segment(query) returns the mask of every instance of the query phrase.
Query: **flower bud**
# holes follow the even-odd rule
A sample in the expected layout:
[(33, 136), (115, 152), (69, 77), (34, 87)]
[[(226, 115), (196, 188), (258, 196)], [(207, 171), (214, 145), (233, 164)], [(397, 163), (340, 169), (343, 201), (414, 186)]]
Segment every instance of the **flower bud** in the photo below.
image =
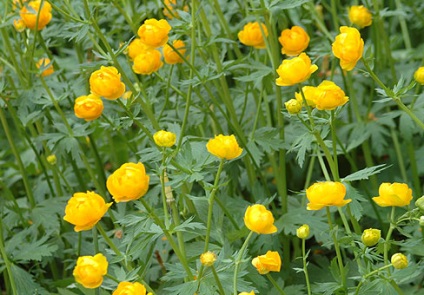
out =
[(201, 254), (200, 258), (200, 262), (205, 266), (212, 266), (216, 260), (217, 258), (216, 254), (210, 251)]
[(358, 6), (351, 6), (348, 13), (349, 19), (352, 23), (356, 25), (360, 28), (367, 27), (365, 26), (370, 26), (372, 23), (372, 16), (368, 9), (362, 5)]
[(404, 254), (400, 253), (395, 253), (391, 258), (391, 262), (394, 268), (397, 269), (403, 269), (407, 267), (408, 265), (408, 260), (406, 256)]
[(310, 228), (308, 224), (304, 224), (296, 230), (296, 234), (298, 238), (303, 239), (307, 239), (310, 233)]
[(414, 78), (416, 82), (422, 85), (424, 85), (424, 67), (420, 67), (415, 71), (414, 76)]
[(257, 204), (248, 207), (245, 212), (244, 218), (244, 222), (247, 228), (252, 231), (258, 234), (271, 234), (277, 232), (277, 228), (274, 224), (274, 219), (273, 215), (271, 211), (267, 210), (265, 206), (261, 204)]
[(381, 231), (377, 229), (370, 228), (363, 231), (363, 233), (361, 237), (361, 239), (364, 245), (368, 246), (366, 247), (371, 247), (377, 244), (379, 240), (381, 237)]
[(48, 163), (51, 165), (55, 165), (57, 163), (57, 159), (55, 155), (53, 154), (48, 156), (47, 155), (47, 159), (46, 157)]
[(153, 135), (153, 138), (157, 146), (158, 145), (160, 147), (170, 147), (174, 145), (176, 141), (176, 134), (174, 133), (163, 130), (160, 130)]
[(13, 21), (13, 25), (15, 29), (19, 32), (21, 32), (25, 30), (26, 26), (22, 19), (16, 19)]
[(302, 108), (302, 103), (295, 99), (291, 99), (285, 103), (285, 106), (287, 110), (290, 114), (298, 114)]
[(424, 216), (420, 216), (419, 223), (420, 227), (424, 227)]
[(418, 198), (415, 203), (415, 206), (419, 208), (420, 210), (420, 211), (424, 212), (424, 196), (423, 196), (419, 198)]

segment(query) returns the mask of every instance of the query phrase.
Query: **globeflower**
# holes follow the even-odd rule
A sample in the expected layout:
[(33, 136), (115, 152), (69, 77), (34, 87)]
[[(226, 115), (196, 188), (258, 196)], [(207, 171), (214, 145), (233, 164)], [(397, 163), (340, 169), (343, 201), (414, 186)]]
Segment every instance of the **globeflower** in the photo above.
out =
[(282, 63), (277, 70), (279, 76), (276, 80), (276, 84), (279, 86), (291, 86), (303, 82), (309, 78), (318, 68), (314, 63), (312, 66), (309, 56), (302, 52), (298, 57), (283, 60)]
[[(52, 16), (51, 12), (52, 8), (49, 2), (44, 1), (42, 6), (41, 4), (41, 0), (34, 0), (36, 1), (31, 1), (20, 9), (20, 16), (26, 27), (30, 29), (35, 29), (37, 26), (37, 30), (42, 30), (51, 20)], [(37, 17), (38, 19), (38, 25), (37, 22)]]
[(420, 67), (415, 71), (414, 76), (414, 78), (416, 82), (422, 85), (424, 85), (424, 67)]
[[(164, 59), (167, 64), (172, 64), (183, 63), (184, 59), (180, 56), (184, 56), (185, 52), (186, 52), (185, 43), (181, 40), (174, 40), (172, 44), (176, 51), (169, 45), (167, 44), (164, 45), (163, 50)], [(179, 52), (177, 54), (176, 50), (177, 51)]]
[(257, 257), (255, 257), (252, 261), (252, 265), (256, 268), (260, 275), (261, 274), (266, 274), (270, 272), (271, 271), (275, 272), (279, 272), (281, 268), (281, 259), (279, 253), (276, 251), (267, 251), (266, 255), (261, 255)]
[(348, 15), (350, 21), (354, 24), (361, 28), (372, 25), (372, 16), (368, 9), (362, 5), (358, 6), (352, 6), (349, 8)]
[(225, 136), (221, 134), (216, 136), (212, 139), (210, 139), (206, 145), (208, 152), (217, 157), (221, 159), (231, 160), (240, 156), (243, 150), (240, 148), (234, 135)]
[(71, 224), (75, 225), (74, 230), (77, 232), (93, 228), (104, 215), (112, 204), (113, 203), (105, 203), (104, 199), (99, 195), (91, 191), (87, 191), (87, 193), (79, 192), (76, 193), (69, 199), (65, 209), (65, 215), (63, 219)]
[(109, 192), (112, 196), (115, 202), (125, 202), (138, 199), (146, 194), (149, 186), (149, 181), (150, 179), (148, 175), (146, 175), (145, 168), (143, 164), (139, 162), (138, 164), (132, 163), (126, 163), (112, 173), (108, 178), (106, 184), (107, 188)]
[[(302, 92), (297, 92), (295, 93), (295, 97), (298, 102), (303, 104), (304, 103), (303, 96), (305, 96), (305, 99), (308, 106), (315, 107), (315, 98), (319, 95), (320, 91), (319, 92), (318, 87), (310, 86), (306, 86), (302, 87)], [(302, 93), (303, 91), (303, 95), (302, 97)]]
[(135, 57), (134, 62), (132, 68), (135, 73), (145, 75), (149, 75), (157, 71), (163, 66), (163, 62), (161, 60), (161, 52), (155, 49), (151, 49), (143, 52), (139, 54)]
[(395, 269), (403, 269), (407, 267), (408, 265), (408, 260), (406, 256), (404, 254), (400, 253), (395, 253), (391, 258), (391, 263)]
[(340, 65), (343, 70), (350, 71), (356, 66), (356, 64), (362, 56), (364, 46), (364, 42), (358, 30), (352, 27), (342, 26), (340, 29), (340, 35), (336, 36), (335, 41), (332, 45), (332, 49), (333, 53), (336, 57), (340, 59)]
[(290, 29), (286, 29), (282, 31), (280, 36), (278, 40), (282, 47), (281, 52), (289, 56), (294, 56), (298, 55), (304, 51), (308, 47), (310, 39), (309, 35), (306, 32), (302, 27), (298, 26), (294, 26)]
[(108, 263), (106, 258), (103, 254), (99, 253), (94, 256), (82, 256), (78, 258), (76, 265), (73, 271), (73, 275), (76, 281), (85, 287), (91, 289), (99, 287), (103, 281), (103, 276), (107, 274)]
[(266, 47), (265, 39), (268, 35), (268, 31), (265, 25), (259, 22), (248, 22), (238, 34), (238, 37), (241, 43), (247, 46), (253, 46), (253, 47), (258, 49), (262, 49)]
[(302, 107), (302, 102), (300, 102), (296, 99), (290, 99), (289, 101), (285, 102), (285, 106), (287, 110), (290, 114), (297, 114), (301, 111)]
[(208, 251), (206, 252), (201, 254), (200, 257), (200, 261), (202, 265), (211, 267), (215, 262), (217, 258), (216, 254), (210, 251)]
[(296, 231), (296, 234), (298, 238), (303, 239), (307, 239), (310, 233), (310, 228), (308, 224), (303, 224), (303, 225), (299, 227)]
[(124, 281), (119, 283), (116, 290), (111, 294), (114, 295), (146, 295), (146, 290), (145, 286), (138, 282), (133, 283)]
[(50, 75), (54, 73), (54, 69), (50, 59), (48, 58), (43, 58), (38, 61), (37, 60), (36, 66), (37, 68), (42, 70), (41, 76), (45, 77)]
[(393, 183), (382, 183), (379, 188), (379, 196), (371, 198), (381, 207), (393, 206), (400, 207), (409, 205), (413, 197), (412, 195), (412, 191), (407, 184), (403, 183)]
[(371, 247), (377, 244), (381, 237), (381, 230), (377, 229), (370, 228), (363, 231), (363, 233), (361, 237), (361, 239), (364, 245), (368, 247)]
[(345, 94), (343, 90), (332, 81), (323, 81), (317, 88), (316, 96), (312, 98), (314, 102), (315, 106), (318, 110), (332, 110), (336, 108), (345, 104), (349, 99)]
[(13, 24), (14, 28), (19, 32), (21, 32), (25, 30), (26, 26), (23, 20), (21, 19), (14, 19)]
[(151, 19), (147, 19), (144, 23), (138, 30), (138, 35), (143, 43), (152, 48), (156, 48), (165, 45), (168, 40), (168, 34), (171, 29), (171, 27), (165, 19), (157, 20), (153, 18)]
[(125, 84), (121, 82), (121, 76), (116, 68), (112, 66), (104, 67), (106, 66), (101, 66), (100, 70), (98, 70), (92, 73), (89, 80), (90, 88), (91, 92), (99, 96), (102, 96), (110, 100), (114, 100), (122, 96), (125, 91)]
[(258, 234), (271, 234), (277, 232), (277, 228), (274, 224), (274, 219), (273, 215), (271, 211), (267, 210), (265, 206), (261, 204), (257, 204), (248, 207), (245, 212), (244, 218), (244, 222), (247, 228), (252, 231)]
[(254, 291), (253, 290), (250, 292), (242, 292), (237, 295), (255, 295)]
[(128, 56), (129, 56), (131, 60), (133, 60), (140, 54), (150, 49), (150, 47), (149, 47), (142, 42), (139, 38), (134, 38), (128, 46), (127, 51), (128, 49)]
[(103, 102), (100, 97), (95, 94), (90, 94), (86, 96), (81, 96), (76, 99), (74, 105), (74, 112), (76, 117), (90, 121), (94, 120), (100, 117), (104, 109)]
[(326, 181), (324, 182), (317, 182), (310, 186), (306, 191), (306, 196), (309, 201), (307, 205), (307, 210), (319, 210), (325, 207), (330, 206), (334, 206), (341, 207), (351, 202), (351, 199), (344, 200), (346, 193), (346, 188), (343, 183), (339, 182)]
[(176, 134), (168, 131), (162, 130), (160, 130), (153, 135), (153, 138), (155, 142), (155, 144), (159, 146), (160, 147), (170, 147), (174, 145), (176, 141)]

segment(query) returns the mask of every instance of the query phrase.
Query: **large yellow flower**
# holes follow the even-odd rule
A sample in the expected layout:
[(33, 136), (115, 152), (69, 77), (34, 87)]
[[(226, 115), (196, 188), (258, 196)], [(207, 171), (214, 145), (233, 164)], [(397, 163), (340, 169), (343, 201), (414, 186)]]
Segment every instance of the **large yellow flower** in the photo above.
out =
[[(51, 4), (46, 1), (43, 2), (43, 5), (41, 5), (41, 0), (34, 0), (36, 1), (31, 1), (20, 9), (20, 16), (26, 27), (30, 29), (34, 29), (37, 27), (38, 31), (42, 29), (51, 21), (52, 15), (51, 11), (52, 9)], [(38, 26), (37, 23), (37, 16), (38, 18)]]
[(247, 228), (252, 231), (259, 234), (271, 234), (276, 232), (277, 228), (274, 224), (274, 219), (273, 215), (271, 211), (267, 210), (265, 206), (261, 204), (256, 204), (252, 206), (249, 206), (246, 210), (244, 217), (244, 222)]
[(210, 139), (206, 145), (208, 151), (215, 156), (221, 159), (225, 159), (230, 160), (236, 158), (241, 155), (243, 150), (240, 148), (234, 135), (225, 136), (221, 134), (216, 136), (212, 139)]
[(409, 205), (413, 197), (412, 195), (412, 191), (407, 184), (403, 183), (393, 183), (382, 183), (379, 188), (379, 196), (372, 198), (380, 207), (395, 206), (400, 207)]
[(268, 35), (268, 31), (265, 25), (261, 23), (257, 22), (248, 22), (238, 34), (238, 37), (241, 43), (247, 46), (253, 46), (253, 47), (258, 49), (262, 49), (266, 47), (265, 39)]
[(314, 102), (316, 108), (320, 110), (332, 110), (336, 108), (345, 104), (349, 99), (345, 94), (343, 90), (333, 82), (325, 80), (317, 88), (316, 95), (312, 98)]
[(120, 282), (118, 285), (117, 289), (111, 294), (114, 295), (146, 295), (146, 290), (145, 286), (140, 283), (136, 282), (135, 283), (127, 282)]
[(306, 196), (310, 202), (307, 205), (307, 210), (319, 210), (327, 206), (334, 206), (341, 207), (351, 202), (351, 198), (346, 200), (344, 198), (346, 194), (346, 188), (343, 183), (339, 182), (326, 181), (324, 182), (319, 182), (315, 183), (309, 187), (306, 191)]
[(165, 19), (157, 20), (153, 18), (151, 19), (147, 19), (144, 24), (139, 27), (138, 31), (138, 35), (143, 43), (150, 47), (155, 48), (162, 46), (168, 41), (168, 34), (171, 29), (171, 27)]
[(107, 274), (108, 263), (106, 258), (103, 254), (99, 253), (94, 256), (82, 256), (78, 258), (77, 263), (73, 271), (73, 273), (75, 280), (86, 288), (97, 288), (102, 284), (103, 280), (103, 276)]
[(102, 65), (100, 69), (92, 73), (89, 80), (90, 88), (91, 92), (99, 96), (102, 96), (110, 100), (114, 100), (122, 96), (125, 91), (125, 84), (121, 82), (121, 76), (116, 68), (112, 66), (106, 67)]
[(280, 36), (278, 40), (282, 47), (281, 52), (289, 56), (294, 56), (298, 55), (304, 51), (308, 47), (310, 39), (309, 35), (306, 32), (302, 27), (298, 26), (294, 26), (290, 29), (286, 29), (282, 31)]
[(100, 97), (94, 94), (90, 94), (86, 96), (81, 96), (76, 99), (74, 103), (74, 112), (76, 117), (84, 119), (87, 121), (91, 121), (96, 119), (101, 116), (104, 108), (103, 103)]
[(347, 71), (351, 71), (362, 56), (364, 46), (364, 42), (358, 30), (352, 27), (342, 26), (340, 29), (340, 35), (336, 36), (335, 41), (332, 45), (332, 49), (333, 53), (336, 57), (340, 59), (340, 65), (343, 69)]
[(277, 70), (279, 76), (276, 80), (276, 84), (279, 86), (291, 86), (305, 81), (319, 68), (315, 64), (311, 64), (311, 60), (310, 60), (309, 56), (302, 52), (298, 57), (283, 60), (282, 63)]
[(131, 41), (127, 48), (128, 52), (128, 55), (132, 61), (133, 60), (137, 57), (136, 56), (150, 49), (150, 47), (149, 47), (142, 42), (139, 38), (135, 38), (135, 39)]
[(268, 252), (264, 255), (259, 255), (261, 256), (256, 257), (252, 260), (252, 264), (257, 270), (260, 274), (266, 274), (270, 272), (271, 271), (275, 272), (279, 272), (281, 268), (281, 259), (279, 253), (276, 251), (266, 251)]
[(362, 5), (358, 6), (354, 5), (356, 6), (351, 6), (349, 9), (348, 16), (350, 21), (354, 24), (361, 28), (372, 25), (372, 16), (368, 9)]
[(134, 58), (134, 62), (132, 68), (135, 73), (145, 75), (149, 75), (157, 71), (163, 66), (163, 62), (161, 60), (161, 52), (155, 49), (151, 49), (140, 53)]

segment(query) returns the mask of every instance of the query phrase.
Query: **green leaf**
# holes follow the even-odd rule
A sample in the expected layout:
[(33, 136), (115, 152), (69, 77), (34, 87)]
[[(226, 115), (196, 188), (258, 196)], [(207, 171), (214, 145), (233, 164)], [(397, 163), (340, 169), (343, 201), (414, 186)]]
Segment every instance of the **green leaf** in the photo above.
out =
[(382, 164), (374, 166), (365, 168), (349, 175), (342, 179), (342, 181), (348, 182), (349, 181), (353, 181), (367, 179), (371, 176), (377, 174), (386, 169), (390, 167), (385, 164)]
[(310, 0), (283, 0), (285, 1), (278, 0), (274, 0), (270, 5), (270, 9), (274, 12), (276, 12), (280, 10), (290, 9), (295, 8), (304, 4), (310, 2)]
[(45, 236), (41, 238), (41, 239), (31, 243), (25, 243), (18, 246), (16, 250), (13, 254), (14, 256), (14, 260), (19, 261), (25, 262), (34, 261), (41, 261), (43, 257), (49, 257), (54, 256), (55, 252), (58, 248), (58, 245), (47, 243), (49, 236)]
[(268, 127), (263, 127), (258, 129), (254, 132), (253, 139), (265, 152), (270, 153), (273, 151), (277, 151), (284, 148), (287, 148), (282, 139), (279, 138), (279, 133), (277, 129), (276, 128)]
[(12, 275), (13, 275), (17, 290), (17, 294), (31, 294), (44, 295), (48, 295), (51, 293), (49, 293), (37, 283), (34, 280), (33, 276), (25, 270), (14, 264), (12, 264), (11, 267)]

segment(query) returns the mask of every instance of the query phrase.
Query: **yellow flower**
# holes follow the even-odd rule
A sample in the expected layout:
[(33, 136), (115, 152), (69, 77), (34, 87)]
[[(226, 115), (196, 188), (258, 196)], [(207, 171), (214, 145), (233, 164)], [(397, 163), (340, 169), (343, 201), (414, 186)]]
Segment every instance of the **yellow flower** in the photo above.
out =
[(237, 295), (255, 295), (254, 291), (252, 289), (252, 291), (248, 293), (249, 292), (242, 292)]
[(56, 155), (52, 154), (48, 156), (47, 155), (47, 159), (46, 157), (48, 163), (51, 165), (55, 165), (57, 163), (57, 159)]
[(144, 23), (138, 30), (138, 35), (143, 43), (150, 47), (155, 48), (162, 46), (168, 41), (168, 34), (171, 29), (171, 27), (166, 20), (162, 19), (159, 21), (153, 18), (151, 19), (147, 19)]
[(160, 130), (153, 135), (153, 138), (156, 144), (157, 145), (161, 147), (170, 147), (174, 145), (176, 141), (176, 134), (174, 133), (163, 130)]
[(208, 151), (215, 156), (221, 159), (225, 159), (230, 160), (236, 158), (241, 155), (243, 149), (240, 148), (234, 135), (225, 136), (221, 134), (216, 136), (212, 139), (210, 139), (206, 145)]
[(65, 215), (63, 219), (71, 224), (75, 225), (74, 230), (77, 232), (90, 229), (94, 227), (107, 211), (112, 204), (113, 203), (105, 203), (104, 199), (99, 195), (91, 191), (87, 191), (87, 193), (79, 192), (75, 193), (68, 201), (67, 205), (65, 209)]
[(364, 42), (358, 30), (352, 27), (342, 26), (340, 29), (340, 35), (336, 36), (335, 41), (332, 45), (332, 49), (333, 53), (336, 57), (340, 59), (340, 65), (343, 70), (350, 71), (354, 68), (356, 64), (362, 56), (364, 46)]
[(279, 86), (291, 86), (302, 82), (308, 79), (318, 68), (315, 64), (312, 66), (309, 56), (304, 53), (302, 53), (297, 57), (290, 59), (286, 59), (282, 61), (282, 63), (277, 70), (279, 76), (276, 80), (276, 84)]
[(102, 65), (100, 69), (92, 73), (89, 80), (90, 88), (91, 92), (99, 96), (102, 96), (110, 100), (114, 100), (122, 96), (125, 91), (125, 85), (121, 81), (121, 76), (116, 68), (112, 66), (106, 67)]
[(315, 183), (309, 187), (306, 191), (306, 196), (310, 202), (307, 205), (307, 210), (319, 210), (327, 206), (334, 206), (341, 207), (351, 202), (351, 199), (344, 200), (346, 193), (346, 188), (343, 183), (339, 182), (326, 181), (324, 182), (319, 182)]
[(398, 183), (382, 183), (379, 188), (379, 196), (371, 198), (380, 206), (383, 207), (391, 206), (395, 206), (400, 207), (409, 205), (413, 197), (412, 195), (412, 191), (407, 184), (403, 183)]
[(150, 49), (150, 47), (149, 47), (142, 42), (139, 38), (135, 38), (137, 39), (132, 40), (127, 49), (128, 51), (128, 56), (129, 56), (131, 60), (133, 60), (140, 54)]
[(132, 68), (135, 73), (145, 75), (149, 75), (157, 71), (162, 67), (163, 63), (161, 60), (161, 52), (155, 49), (151, 49), (143, 52), (139, 54), (135, 57), (134, 62)]
[(97, 288), (102, 284), (103, 280), (103, 276), (107, 274), (108, 263), (106, 258), (103, 254), (99, 253), (94, 256), (82, 256), (78, 258), (77, 263), (73, 271), (73, 275), (76, 281), (82, 285), (86, 288)]
[(308, 47), (310, 39), (309, 35), (306, 32), (302, 27), (298, 26), (294, 26), (290, 29), (286, 29), (282, 31), (280, 36), (278, 39), (282, 47), (281, 52), (289, 56), (294, 56), (298, 55), (304, 51)]
[[(178, 12), (176, 11), (177, 7), (177, 1), (175, 0), (165, 0), (164, 3), (164, 7), (163, 12), (164, 16), (170, 19), (173, 19), (174, 17), (178, 18), (179, 16)], [(188, 7), (186, 4), (183, 8), (183, 11), (187, 12), (188, 11)]]
[(397, 269), (403, 269), (407, 267), (408, 265), (408, 260), (406, 256), (404, 254), (400, 253), (395, 253), (391, 258), (391, 262), (394, 268)]
[[(312, 107), (315, 107), (315, 100), (316, 96), (318, 96), (320, 91), (319, 91), (317, 87), (311, 86), (305, 86), (301, 88), (307, 104), (308, 105)], [(303, 102), (303, 97), (301, 92), (296, 92), (295, 95), (296, 100), (298, 100), (303, 106), (304, 100)]]
[(363, 233), (361, 237), (361, 239), (364, 245), (368, 247), (372, 247), (372, 246), (376, 245), (381, 237), (381, 232), (379, 229), (375, 229), (371, 228), (363, 231)]
[(146, 194), (149, 186), (149, 176), (145, 172), (145, 168), (143, 164), (139, 162), (138, 164), (132, 163), (125, 163), (108, 177), (106, 185), (108, 190), (112, 196), (115, 202), (125, 202), (138, 199)]
[(258, 49), (262, 49), (266, 47), (265, 39), (268, 35), (268, 31), (265, 25), (261, 23), (257, 22), (248, 22), (243, 28), (243, 30), (238, 33), (238, 37), (241, 43), (242, 43), (247, 46), (253, 46), (253, 47)]
[(255, 257), (252, 261), (252, 265), (257, 269), (260, 274), (266, 274), (270, 272), (271, 271), (275, 272), (279, 272), (281, 268), (281, 259), (279, 253), (275, 251), (267, 251), (266, 255), (261, 255), (257, 257)]
[(300, 102), (296, 99), (291, 99), (285, 103), (285, 106), (287, 110), (290, 114), (298, 114), (302, 108), (302, 102)]
[(101, 116), (104, 108), (103, 103), (100, 97), (94, 94), (90, 94), (86, 96), (81, 96), (76, 99), (74, 105), (74, 112), (76, 117), (90, 121), (94, 120)]
[(323, 81), (317, 88), (318, 91), (315, 93), (315, 97), (311, 99), (313, 99), (315, 105), (318, 110), (332, 110), (339, 106), (343, 105), (350, 100), (345, 94), (343, 90), (332, 81)]
[(372, 16), (368, 9), (362, 5), (358, 6), (351, 6), (348, 13), (349, 19), (352, 23), (356, 25), (360, 28), (367, 27), (365, 26), (370, 26), (372, 23)]
[(38, 60), (36, 64), (36, 66), (37, 68), (42, 70), (41, 76), (45, 77), (50, 75), (54, 73), (54, 69), (50, 59), (48, 58), (43, 58), (39, 60)]
[(117, 289), (111, 294), (114, 295), (146, 295), (146, 290), (145, 286), (140, 283), (136, 282), (135, 283), (127, 282), (120, 282), (117, 287)]
[(179, 56), (177, 52), (175, 52), (173, 48), (167, 44), (164, 45), (163, 50), (164, 59), (166, 63), (171, 64), (183, 63), (183, 59), (182, 59), (180, 55), (182, 55), (183, 57), (186, 51), (185, 44), (182, 40), (174, 40), (172, 44), (175, 49), (180, 53), (180, 54)]
[(422, 85), (424, 85), (424, 67), (420, 67), (415, 71), (414, 76), (414, 78), (416, 82)]
[(301, 239), (305, 239), (309, 236), (310, 232), (310, 228), (308, 224), (304, 224), (296, 230), (296, 233), (297, 237)]
[(200, 255), (200, 261), (202, 265), (207, 266), (212, 266), (216, 260), (217, 258), (216, 254), (210, 251), (209, 251)]
[[(39, 30), (43, 29), (50, 21), (52, 17), (51, 11), (52, 9), (51, 5), (46, 0), (41, 7), (41, 0), (34, 0), (36, 1), (31, 1), (26, 5), (23, 6), (20, 10), (20, 16), (26, 27), (30, 29), (34, 29), (37, 27), (38, 31)], [(37, 17), (38, 19), (38, 26), (37, 23)]]
[(25, 30), (26, 26), (23, 20), (21, 19), (14, 19), (13, 24), (14, 28), (19, 32), (21, 32)]
[(244, 218), (244, 222), (247, 228), (252, 231), (259, 234), (271, 234), (277, 232), (277, 228), (274, 224), (274, 219), (273, 215), (271, 211), (267, 210), (265, 206), (261, 204), (257, 204), (248, 207), (245, 212)]

